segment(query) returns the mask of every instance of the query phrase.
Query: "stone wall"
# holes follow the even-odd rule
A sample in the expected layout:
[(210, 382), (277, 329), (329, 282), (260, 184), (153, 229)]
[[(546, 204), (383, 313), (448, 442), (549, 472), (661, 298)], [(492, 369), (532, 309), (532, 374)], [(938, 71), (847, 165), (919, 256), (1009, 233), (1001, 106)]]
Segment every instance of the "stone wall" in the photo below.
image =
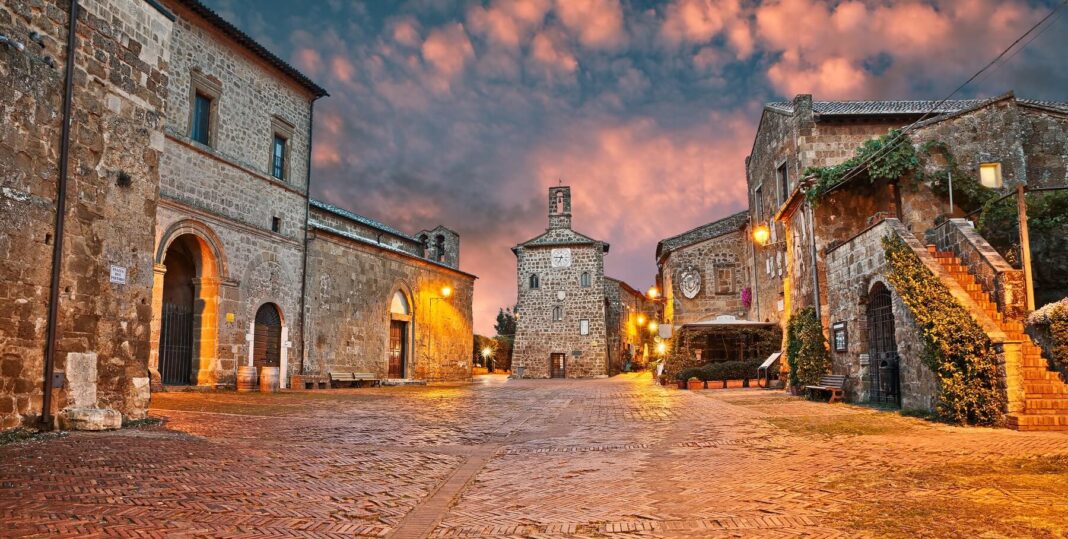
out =
[[(143, 418), (148, 403), (147, 370), (150, 342), (153, 233), (163, 129), (171, 20), (144, 1), (99, 0), (83, 4), (78, 20), (65, 234), (63, 240), (55, 371), (65, 373), (68, 383), (54, 392), (53, 413), (69, 406), (111, 408), (130, 418)], [(0, 33), (26, 45), (23, 51), (0, 45), (0, 209), (5, 217), (0, 224), (0, 425), (5, 429), (38, 418), (42, 412), (43, 358), (53, 243), (69, 2), (55, 0), (9, 1), (0, 4)], [(125, 283), (109, 281), (113, 268), (125, 269)], [(34, 30), (42, 35), (43, 48), (29, 38)]]
[(886, 278), (888, 269), (882, 242), (884, 236), (909, 234), (896, 219), (888, 219), (868, 228), (852, 238), (829, 250), (826, 256), (830, 321), (825, 325), (845, 323), (848, 337), (848, 349), (844, 352), (835, 351), (832, 343), (832, 373), (847, 375), (846, 397), (852, 402), (864, 402), (868, 400), (871, 369), (868, 358), (869, 350), (868, 301), (870, 291), (880, 282), (891, 291), (893, 316), (899, 362), (899, 376), (902, 408), (932, 411), (938, 392), (937, 378), (922, 361), (924, 346), (922, 338), (911, 314)]
[[(512, 367), (524, 367), (524, 377), (545, 378), (550, 376), (549, 363), (551, 353), (564, 353), (566, 363), (565, 373), (568, 378), (607, 376), (607, 356), (603, 244), (595, 243), (583, 245), (571, 245), (571, 266), (552, 268), (551, 259), (552, 246), (528, 246), (517, 249), (518, 286), (517, 329)], [(540, 285), (537, 289), (530, 289), (529, 277), (532, 273), (539, 275)], [(586, 288), (580, 286), (581, 273), (590, 273), (590, 286)], [(587, 335), (580, 335), (580, 320), (589, 320), (589, 331)], [(562, 321), (553, 321), (553, 308), (559, 306), (562, 310)]]
[[(390, 306), (394, 293), (401, 291), (409, 301), (412, 316), (406, 377), (432, 381), (467, 380), (471, 377), (473, 276), (422, 259), (416, 256), (381, 247), (354, 236), (344, 236), (330, 229), (313, 228), (308, 254), (307, 321), (307, 358), (304, 365), (304, 374), (323, 374), (340, 369), (374, 373), (383, 379), (388, 375)], [(446, 285), (452, 289), (451, 297), (443, 298), (441, 291)], [(313, 224), (322, 216), (317, 210), (313, 215)]]
[[(663, 292), (666, 301), (672, 305), (671, 317), (663, 322), (677, 326), (713, 318), (722, 314), (728, 314), (746, 320), (750, 313), (741, 300), (742, 289), (751, 286), (749, 276), (752, 265), (747, 231), (743, 229), (671, 251), (661, 268), (665, 285)], [(695, 270), (700, 276), (700, 288), (694, 298), (687, 298), (682, 291), (682, 273)], [(727, 269), (732, 273), (728, 290), (721, 293), (718, 269)]]
[[(288, 374), (299, 373), (303, 355), (300, 317), (308, 175), (307, 164), (312, 94), (276, 68), (270, 66), (178, 2), (165, 2), (179, 16), (174, 26), (167, 102), (166, 145), (162, 161), (155, 255), (157, 274), (153, 308), (155, 315), (152, 361), (154, 379), (159, 380), (158, 342), (167, 251), (185, 235), (196, 237), (210, 263), (200, 265), (194, 284), (198, 300), (191, 383), (202, 385), (234, 384), (237, 366), (248, 364), (252, 342), (247, 339), (260, 306), (270, 303), (279, 311), (289, 346), (283, 351)], [(211, 144), (202, 144), (190, 139), (190, 104), (198, 81), (208, 81), (214, 90)], [(281, 180), (270, 175), (271, 142), (280, 125), (288, 138), (287, 175)]]

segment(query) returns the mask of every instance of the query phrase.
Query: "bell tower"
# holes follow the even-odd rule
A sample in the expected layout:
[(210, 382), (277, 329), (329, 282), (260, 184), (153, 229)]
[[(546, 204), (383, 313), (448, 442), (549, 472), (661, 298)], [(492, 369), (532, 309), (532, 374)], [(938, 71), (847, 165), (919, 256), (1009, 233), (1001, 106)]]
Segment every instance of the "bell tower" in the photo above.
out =
[(570, 186), (561, 186), (550, 187), (549, 192), (549, 229), (571, 229), (571, 199)]

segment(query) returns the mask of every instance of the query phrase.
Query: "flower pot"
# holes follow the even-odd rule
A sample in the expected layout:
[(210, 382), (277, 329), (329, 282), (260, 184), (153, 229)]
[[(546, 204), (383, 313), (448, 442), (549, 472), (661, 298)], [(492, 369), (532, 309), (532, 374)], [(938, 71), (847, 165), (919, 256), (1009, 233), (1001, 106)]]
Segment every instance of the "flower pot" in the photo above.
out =
[(687, 382), (689, 390), (699, 390), (704, 388), (704, 382), (699, 380), (692, 380)]
[(687, 381), (683, 380), (679, 380), (678, 382), (677, 380), (677, 385), (678, 389), (682, 389), (683, 390), (688, 389), (688, 385)]

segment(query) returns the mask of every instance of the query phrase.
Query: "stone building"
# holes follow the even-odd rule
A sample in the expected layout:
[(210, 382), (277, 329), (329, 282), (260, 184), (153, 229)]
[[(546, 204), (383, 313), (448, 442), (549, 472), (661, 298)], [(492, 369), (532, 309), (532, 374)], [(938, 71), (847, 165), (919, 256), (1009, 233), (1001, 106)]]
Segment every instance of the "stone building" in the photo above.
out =
[(327, 92), (197, 1), (163, 0), (163, 4), (176, 15), (171, 41), (164, 151), (160, 167), (160, 201), (156, 215), (155, 282), (153, 290), (153, 335), (159, 335), (148, 361), (155, 381), (165, 384), (232, 385), (238, 364), (281, 367), (283, 388), (288, 374), (300, 372), (305, 228), (308, 200), (312, 105)]
[(517, 326), (513, 359), (513, 369), (523, 369), (523, 376), (534, 378), (562, 377), (576, 378), (608, 375), (608, 354), (605, 297), (604, 255), (609, 249), (609, 244), (588, 237), (572, 230), (571, 193), (567, 185), (549, 188), (548, 206), (549, 228), (542, 234), (511, 249), (517, 258)]
[[(922, 335), (888, 279), (881, 241), (885, 236), (900, 238), (951, 293), (997, 349), (1002, 366), (1002, 383), (1008, 400), (1007, 423), (1020, 428), (1068, 428), (1067, 400), (1046, 395), (1051, 385), (1061, 387), (1063, 383), (1041, 365), (1041, 352), (1023, 332), (1022, 320), (1028, 310), (1022, 271), (1012, 266), (967, 220), (952, 217), (966, 215), (978, 190), (1011, 191), (1019, 183), (1038, 188), (1066, 184), (1064, 157), (1052, 148), (1063, 147), (1068, 116), (1068, 105), (1020, 100), (1010, 94), (995, 99), (956, 103), (954, 109), (915, 124), (902, 142), (914, 146), (921, 168), (897, 179), (872, 179), (863, 168), (821, 195), (818, 205), (808, 201), (804, 193), (811, 183), (808, 179), (793, 187), (774, 217), (787, 253), (782, 293), (787, 313), (805, 306), (818, 306), (822, 324), (831, 341), (834, 371), (849, 376), (847, 397), (853, 400), (886, 402), (908, 408), (932, 409), (938, 388), (932, 373), (923, 364)], [(863, 110), (899, 110), (908, 105), (918, 114), (924, 107), (893, 102), (864, 103)], [(829, 110), (850, 110), (861, 105), (844, 103), (821, 105)], [(954, 206), (949, 206), (947, 172), (954, 176)], [(856, 145), (848, 143), (849, 153), (835, 157), (839, 162), (852, 156)], [(830, 155), (837, 151), (832, 144), (813, 151)], [(1037, 392), (1044, 400), (1027, 397)]]
[[(309, 309), (307, 324), (307, 358), (304, 365), (304, 373), (327, 373), (331, 371), (370, 372), (382, 379), (414, 379), (430, 381), (467, 380), (471, 377), (473, 276), (458, 270), (460, 236), (441, 226), (413, 237), (386, 225), (319, 201), (311, 200), (307, 298)], [(428, 254), (422, 239), (425, 234), (437, 245)]]
[(751, 306), (750, 272), (753, 265), (754, 248), (749, 239), (749, 212), (743, 211), (658, 242), (656, 253), (658, 272), (657, 281), (663, 297), (662, 323), (674, 326), (714, 319), (720, 315), (731, 315), (741, 319), (747, 319)]
[[(69, 1), (50, 0), (0, 2), (0, 214), (0, 366), (0, 429), (37, 421), (46, 412), (76, 426), (117, 426), (122, 414), (132, 418), (143, 418), (149, 395), (146, 361), (151, 345), (152, 253), (161, 162), (165, 149), (164, 120), (173, 16), (150, 1), (100, 0), (85, 3), (72, 22)], [(71, 100), (67, 109), (64, 96), (69, 81)], [(60, 231), (57, 213), (66, 218)], [(69, 116), (70, 133), (62, 130)]]
[[(289, 374), (319, 374), (331, 366), (353, 366), (386, 374), (392, 321), (408, 316), (401, 376), (454, 381), (469, 376), (472, 276), (459, 272), (459, 236), (443, 226), (424, 232), (425, 239), (398, 234), (394, 246), (374, 245), (356, 231), (363, 219), (316, 203), (315, 262), (308, 261), (309, 184), (313, 103), (327, 92), (196, 0), (98, 0), (82, 5), (73, 31), (66, 0), (12, 1), (0, 5), (0, 173), (0, 205), (6, 218), (0, 228), (0, 429), (37, 421), (45, 410), (75, 428), (115, 427), (124, 418), (143, 418), (152, 390), (169, 385), (231, 386), (238, 365), (279, 366), (284, 387)], [(320, 287), (325, 282), (344, 283), (306, 300), (306, 269)], [(306, 364), (305, 327), (315, 327), (318, 347)], [(430, 296), (448, 286), (454, 293), (441, 305)], [(356, 348), (358, 356), (325, 350), (335, 345)], [(69, 122), (63, 95), (70, 80)], [(78, 37), (68, 56), (69, 31)], [(321, 302), (348, 301), (343, 308)]]
[(608, 362), (607, 367), (609, 376), (629, 370), (638, 370), (646, 365), (652, 352), (649, 348), (653, 345), (653, 335), (649, 330), (648, 322), (655, 319), (655, 313), (645, 295), (624, 282), (610, 277), (604, 277)]

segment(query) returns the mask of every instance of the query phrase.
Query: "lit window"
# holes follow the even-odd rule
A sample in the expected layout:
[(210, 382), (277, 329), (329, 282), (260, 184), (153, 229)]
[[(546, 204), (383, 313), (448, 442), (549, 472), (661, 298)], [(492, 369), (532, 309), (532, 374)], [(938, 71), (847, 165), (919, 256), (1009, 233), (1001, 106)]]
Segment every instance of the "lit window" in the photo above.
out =
[(562, 313), (562, 307), (558, 306), (553, 307), (553, 321), (562, 321), (563, 318)]
[(986, 163), (980, 164), (980, 179), (983, 186), (996, 189), (1003, 186), (1002, 172), (1000, 163), (996, 162), (994, 163)]
[(583, 272), (580, 277), (580, 286), (583, 288), (589, 288), (591, 285), (591, 280), (589, 272)]
[(589, 320), (583, 319), (580, 322), (580, 335), (589, 335)]
[(191, 134), (192, 139), (205, 145), (210, 145), (210, 131), (211, 119), (212, 99), (205, 95), (197, 92), (194, 99), (194, 107)]
[(279, 179), (285, 179), (286, 153), (287, 143), (287, 139), (277, 134), (273, 136), (272, 153), (272, 176)]
[(537, 275), (535, 274), (531, 274), (529, 280), (529, 286), (531, 289), (535, 289), (539, 288), (539, 279)]

